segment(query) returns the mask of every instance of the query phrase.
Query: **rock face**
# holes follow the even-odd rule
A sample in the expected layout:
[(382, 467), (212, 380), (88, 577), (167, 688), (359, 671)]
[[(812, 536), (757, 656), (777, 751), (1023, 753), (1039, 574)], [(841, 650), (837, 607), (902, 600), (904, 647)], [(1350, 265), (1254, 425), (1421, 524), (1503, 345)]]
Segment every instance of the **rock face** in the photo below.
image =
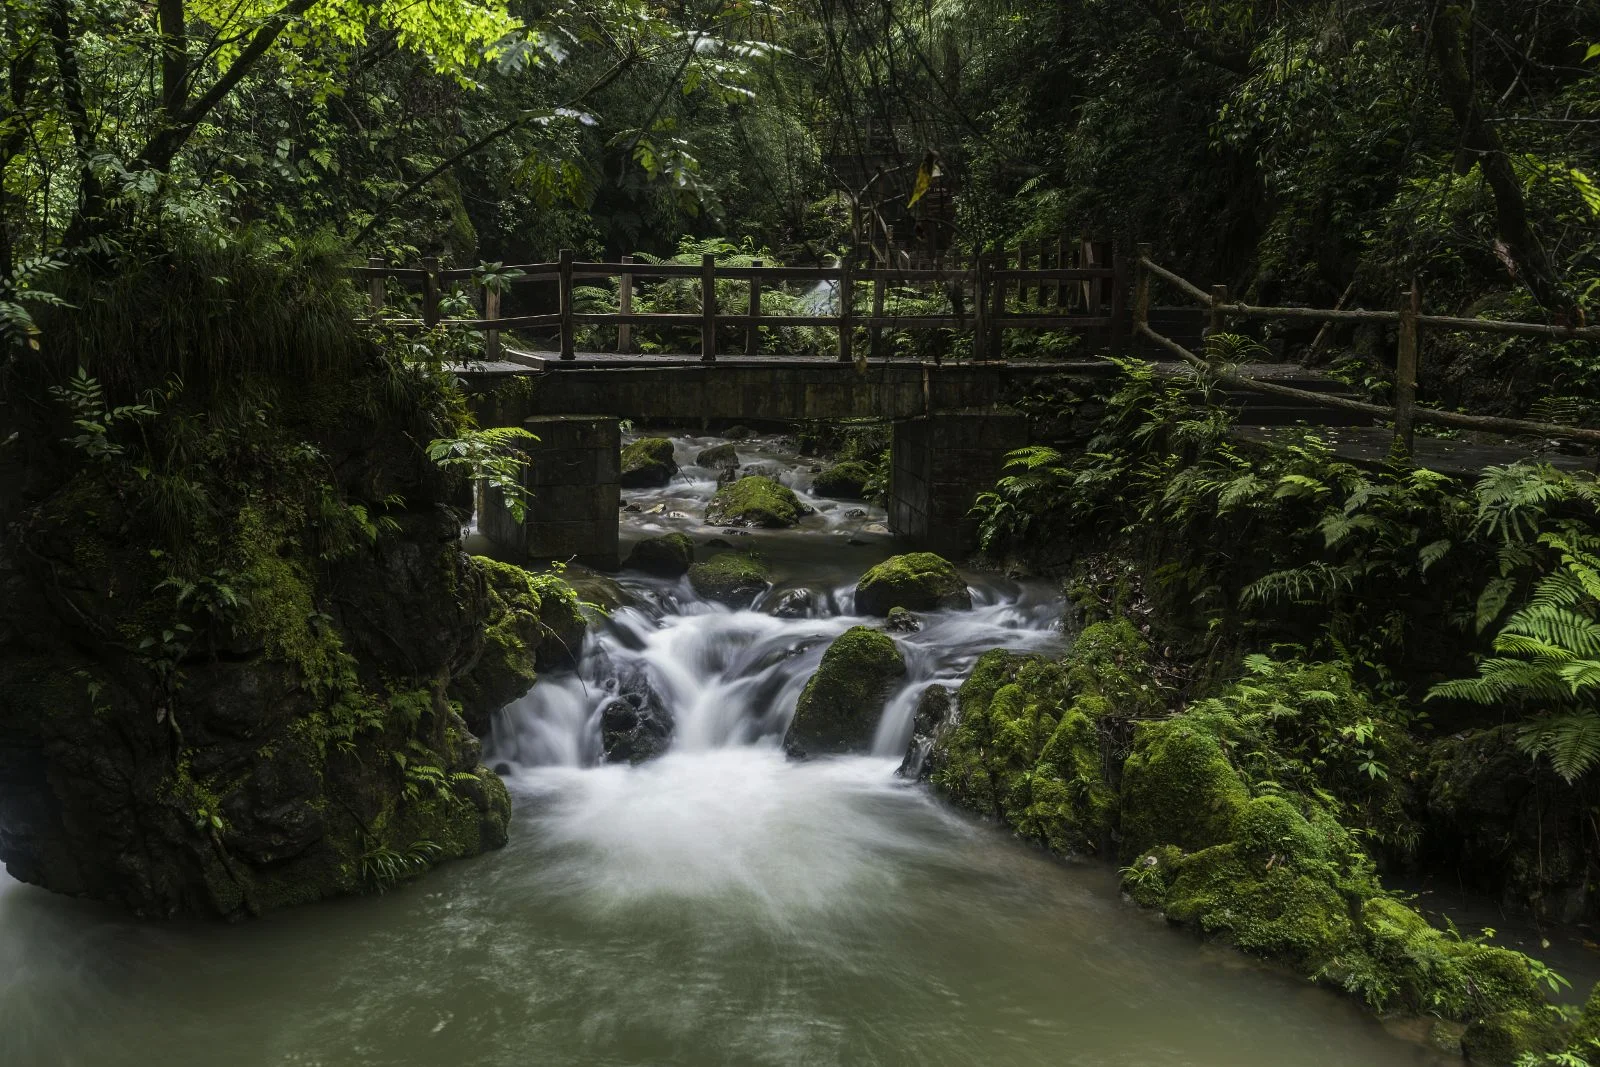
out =
[(769, 478), (753, 476), (741, 478), (719, 489), (708, 505), (705, 516), (706, 525), (770, 528), (792, 527), (802, 515), (802, 508), (794, 493), (787, 487)]
[(816, 495), (845, 499), (864, 499), (866, 486), (873, 477), (873, 471), (865, 464), (858, 461), (846, 461), (826, 469), (817, 475), (813, 482), (812, 490)]
[[(29, 470), (0, 469), (0, 857), (14, 877), (58, 891), (114, 902), (141, 916), (199, 915), (238, 918), (335, 895), (376, 891), (446, 860), (502, 845), (511, 808), (504, 784), (479, 764), (480, 746), (446, 693), (483, 661), (493, 602), (486, 572), (461, 550), (458, 528), (470, 499), (426, 462), (404, 417), (374, 421), (370, 411), (391, 411), (390, 384), (405, 381), (416, 412), (449, 410), (439, 383), (390, 372), (374, 352), (337, 373), (261, 385), (266, 419), (195, 419), (205, 460), (178, 472), (208, 503), (157, 525), (132, 459), (159, 465), (179, 400), (140, 427), (156, 443), (125, 441), (127, 464), (88, 462), (68, 449), (36, 458)], [(524, 685), (526, 669), (478, 682), (480, 695)]]
[(667, 485), (679, 469), (674, 458), (674, 449), (671, 441), (664, 438), (641, 438), (623, 448), (621, 455), (620, 485), (626, 488), (658, 487)]
[(488, 616), (482, 649), (477, 659), (451, 682), (447, 695), (460, 704), (460, 714), (470, 730), (479, 737), (487, 734), (493, 713), (526, 693), (537, 679), (536, 670), (576, 665), (587, 630), (575, 591), (554, 575), (535, 575), (513, 565), (477, 556), (472, 560), (487, 580)]
[(939, 767), (939, 763), (931, 758), (935, 752), (943, 753), (941, 742), (956, 723), (958, 707), (955, 697), (955, 691), (946, 686), (934, 684), (927, 687), (921, 695), (914, 715), (913, 730), (906, 754), (897, 772), (900, 776), (917, 780), (927, 780)]
[(767, 568), (756, 557), (736, 552), (723, 551), (704, 562), (695, 564), (688, 571), (691, 586), (698, 594), (734, 608), (747, 608), (766, 590), (769, 584)]
[(855, 610), (862, 615), (887, 616), (895, 606), (916, 611), (971, 607), (971, 597), (966, 585), (951, 564), (935, 553), (919, 552), (892, 557), (869, 570), (861, 579), (856, 589)]
[(677, 577), (686, 574), (694, 560), (695, 544), (686, 534), (673, 533), (644, 540), (635, 545), (625, 564), (626, 568), (666, 577)]
[(865, 750), (869, 747), (885, 702), (906, 672), (904, 660), (892, 638), (868, 627), (857, 625), (835, 639), (824, 653), (821, 664), (801, 694), (786, 740), (788, 747), (808, 755)]
[(605, 761), (637, 764), (666, 752), (674, 724), (671, 713), (651, 686), (648, 678), (641, 669), (626, 669), (605, 684), (616, 695), (601, 708), (601, 735)]
[(724, 443), (701, 450), (697, 455), (695, 462), (702, 467), (719, 470), (730, 470), (737, 469), (739, 465), (739, 460), (735, 447), (732, 443)]

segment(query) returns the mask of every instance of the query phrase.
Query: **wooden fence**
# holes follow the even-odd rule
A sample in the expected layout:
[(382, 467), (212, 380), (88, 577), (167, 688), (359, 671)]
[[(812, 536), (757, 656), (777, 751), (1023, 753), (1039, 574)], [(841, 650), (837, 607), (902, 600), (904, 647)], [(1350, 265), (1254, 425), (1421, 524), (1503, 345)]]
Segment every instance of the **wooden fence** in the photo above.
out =
[[(1421, 314), (1421, 291), (1415, 283), (1402, 294), (1397, 310), (1327, 309), (1257, 306), (1230, 300), (1227, 286), (1216, 285), (1208, 292), (1151, 260), (1151, 245), (1140, 244), (1134, 263), (1133, 336), (1153, 341), (1160, 348), (1230, 384), (1262, 392), (1364, 413), (1394, 422), (1395, 454), (1409, 458), (1414, 448), (1414, 425), (1418, 422), (1499, 433), (1559, 436), (1600, 444), (1600, 430), (1520, 419), (1473, 415), (1420, 407), (1416, 403), (1416, 387), (1425, 329), (1540, 337), (1552, 340), (1600, 341), (1600, 327), (1570, 326)], [(1260, 320), (1397, 324), (1398, 332), (1394, 406), (1388, 407), (1247, 378), (1227, 372), (1150, 327), (1151, 280), (1162, 280), (1209, 311), (1207, 334), (1225, 332), (1233, 321)]]
[[(719, 327), (743, 327), (743, 355), (759, 354), (762, 327), (824, 327), (838, 330), (838, 361), (854, 362), (857, 329), (867, 330), (871, 357), (883, 355), (884, 330), (948, 329), (972, 332), (974, 359), (1000, 359), (1004, 329), (1104, 330), (1115, 344), (1126, 330), (1127, 272), (1105, 243), (1084, 241), (1078, 256), (1089, 266), (1060, 266), (1071, 257), (1067, 242), (1058, 244), (1057, 266), (1047, 267), (1043, 245), (979, 257), (969, 269), (858, 269), (846, 261), (827, 268), (724, 264), (707, 254), (699, 264), (641, 262), (625, 255), (619, 262), (577, 262), (570, 250), (562, 250), (556, 262), (501, 267), (491, 274), (469, 269), (441, 269), (437, 260), (424, 260), (421, 268), (393, 268), (375, 259), (355, 273), (368, 281), (373, 318), (385, 317), (390, 279), (421, 290), (422, 319), (388, 318), (390, 325), (463, 328), (485, 332), (486, 358), (495, 359), (502, 350), (502, 332), (515, 329), (557, 329), (560, 359), (576, 359), (576, 331), (579, 326), (616, 326), (618, 352), (633, 352), (636, 328), (699, 329), (701, 361), (717, 360)], [(825, 314), (775, 315), (762, 312), (763, 289), (787, 283), (831, 286), (833, 310)], [(673, 278), (698, 280), (700, 309), (693, 312), (637, 312), (633, 305), (639, 284)], [(502, 296), (509, 288), (555, 282), (556, 312), (503, 317)], [(895, 314), (888, 308), (891, 289), (935, 289), (951, 307), (947, 314)], [(574, 287), (579, 283), (615, 280), (617, 311), (581, 313), (574, 310)], [(479, 318), (441, 318), (443, 290), (464, 283), (476, 289), (472, 303), (483, 310)], [(743, 308), (720, 308), (716, 290), (719, 280), (744, 283)]]

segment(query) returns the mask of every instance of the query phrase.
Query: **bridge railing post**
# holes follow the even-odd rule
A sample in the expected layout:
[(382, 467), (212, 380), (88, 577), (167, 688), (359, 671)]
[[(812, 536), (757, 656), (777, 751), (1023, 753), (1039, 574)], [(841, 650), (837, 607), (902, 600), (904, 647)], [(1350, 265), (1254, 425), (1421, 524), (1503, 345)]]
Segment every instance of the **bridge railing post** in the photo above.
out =
[[(501, 294), (498, 284), (492, 280), (484, 284), (484, 305), (483, 316), (485, 320), (495, 321), (501, 317)], [(501, 335), (499, 330), (491, 326), (485, 331), (484, 338), (486, 359), (493, 361), (499, 358), (501, 346)]]
[[(1064, 312), (1070, 305), (1070, 283), (1061, 279), (1057, 279), (1054, 284), (1054, 306), (1059, 310)], [(1056, 248), (1055, 265), (1057, 269), (1065, 270), (1070, 268), (1071, 263), (1068, 240), (1064, 235), (1056, 240)]]
[[(629, 273), (624, 273), (619, 276), (618, 309), (620, 315), (625, 316), (632, 314), (633, 276)], [(618, 325), (617, 342), (617, 352), (625, 354), (633, 352), (632, 326), (625, 322)], [(624, 264), (634, 263), (633, 255), (623, 255), (620, 260)]]
[(839, 259), (839, 273), (836, 297), (838, 312), (839, 346), (838, 363), (850, 363), (854, 362), (853, 349), (853, 334), (854, 326), (853, 303), (854, 299), (852, 266), (851, 257), (847, 254)]
[(703, 362), (714, 362), (716, 358), (716, 305), (715, 282), (715, 257), (711, 254), (703, 254), (701, 264), (701, 291), (702, 313), (701, 340), (701, 358)]
[(558, 303), (560, 338), (559, 343), (559, 359), (564, 360), (575, 360), (575, 338), (573, 308), (573, 250), (565, 248), (558, 252)]
[[(368, 294), (372, 321), (376, 322), (380, 320), (386, 303), (386, 278), (380, 274), (372, 274), (369, 278)], [(368, 257), (368, 270), (375, 271), (382, 271), (385, 266), (384, 260), (380, 257)]]
[(1127, 292), (1129, 281), (1127, 266), (1122, 246), (1114, 245), (1112, 251), (1112, 264), (1114, 275), (1112, 280), (1110, 344), (1113, 350), (1121, 351), (1126, 341), (1126, 329), (1124, 321), (1127, 309)]
[(886, 280), (882, 270), (874, 272), (872, 297), (871, 314), (874, 321), (870, 331), (870, 354), (872, 358), (879, 359), (883, 358), (883, 343), (884, 331), (877, 321), (883, 317), (885, 308)]
[[(992, 306), (988, 324), (989, 328), (989, 336), (986, 340), (986, 357), (991, 360), (1003, 359), (1003, 328), (1002, 321), (1005, 311), (1008, 284), (1002, 279), (992, 279), (991, 290)], [(1003, 248), (995, 253), (995, 270), (1000, 271), (1006, 270), (1009, 260), (1008, 254)]]
[(987, 266), (987, 256), (980, 250), (975, 252), (973, 261), (974, 297), (973, 305), (974, 313), (972, 348), (971, 358), (975, 361), (981, 361), (987, 358), (989, 303), (989, 280)]
[[(748, 313), (751, 320), (746, 330), (745, 345), (745, 355), (754, 356), (758, 354), (760, 341), (760, 326), (755, 320), (759, 319), (761, 312), (761, 275), (753, 274), (750, 280)], [(762, 259), (754, 259), (751, 264), (753, 268), (761, 268), (764, 264)]]
[(1206, 338), (1219, 334), (1227, 332), (1228, 318), (1225, 308), (1230, 299), (1228, 286), (1223, 284), (1216, 284), (1211, 287), (1211, 296), (1212, 302), (1208, 315), (1208, 323), (1205, 333)]
[(1137, 339), (1149, 326), (1150, 300), (1151, 291), (1150, 275), (1145, 263), (1153, 254), (1153, 246), (1148, 243), (1138, 243), (1136, 247), (1136, 260), (1134, 270), (1134, 306), (1133, 310), (1134, 332)]
[(440, 320), (440, 293), (439, 278), (440, 262), (437, 257), (427, 257), (422, 260), (424, 274), (422, 315), (425, 326), (430, 328), (436, 326)]
[(1404, 294), (1400, 309), (1395, 388), (1395, 423), (1393, 451), (1399, 459), (1409, 460), (1413, 453), (1415, 400), (1420, 351), (1420, 288), (1414, 279), (1408, 292)]

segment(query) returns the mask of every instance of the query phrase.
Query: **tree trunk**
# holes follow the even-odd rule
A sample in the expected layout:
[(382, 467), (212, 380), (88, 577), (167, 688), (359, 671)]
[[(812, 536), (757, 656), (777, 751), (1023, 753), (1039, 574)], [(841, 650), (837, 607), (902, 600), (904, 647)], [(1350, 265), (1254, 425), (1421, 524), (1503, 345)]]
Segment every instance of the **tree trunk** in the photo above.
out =
[(1495, 129), (1486, 121), (1476, 95), (1464, 44), (1470, 16), (1458, 6), (1440, 7), (1433, 24), (1432, 51), (1440, 69), (1440, 89), (1459, 127), (1462, 146), (1469, 159), (1478, 163), (1494, 197), (1497, 234), (1512, 264), (1514, 276), (1525, 285), (1544, 309), (1563, 322), (1575, 321), (1575, 302), (1561, 283), (1547, 253), (1530, 223), (1520, 180)]

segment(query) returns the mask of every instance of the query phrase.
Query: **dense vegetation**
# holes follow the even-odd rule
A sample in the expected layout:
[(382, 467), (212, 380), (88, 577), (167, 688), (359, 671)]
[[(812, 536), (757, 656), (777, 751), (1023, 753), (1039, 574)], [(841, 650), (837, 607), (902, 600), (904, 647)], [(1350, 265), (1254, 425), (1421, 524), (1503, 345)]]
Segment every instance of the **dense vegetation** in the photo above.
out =
[[(1441, 0), (942, 0), (912, 7), (862, 0), (719, 0), (710, 4), (445, 2), (10, 0), (0, 84), (0, 674), (6, 750), (57, 761), (82, 810), (7, 839), (31, 876), (148, 911), (241, 914), (334, 892), (381, 888), (436, 861), (503, 841), (508, 807), (471, 734), (582, 626), (568, 589), (466, 558), (452, 540), (469, 474), (509, 484), (507, 452), (530, 442), (477, 427), (447, 365), (473, 338), (365, 325), (347, 266), (437, 256), (489, 279), (557, 252), (800, 263), (918, 254), (953, 264), (998, 247), (1091, 231), (1257, 300), (1387, 308), (1415, 280), (1432, 312), (1574, 324), (1591, 320), (1600, 289), (1600, 6), (1590, 0), (1460, 4)], [(1041, 439), (979, 503), (990, 553), (1067, 581), (1088, 625), (1067, 663), (986, 660), (962, 696), (963, 715), (935, 782), (1058, 852), (1118, 851), (1134, 898), (1367, 998), (1467, 1021), (1486, 1059), (1585, 1038), (1549, 1028), (1537, 964), (1425, 927), (1381, 889), (1378, 871), (1463, 871), (1511, 907), (1558, 919), (1594, 916), (1600, 852), (1592, 817), (1600, 752), (1600, 549), (1595, 479), (1535, 465), (1492, 466), (1477, 481), (1343, 462), (1313, 432), (1263, 450), (1230, 439), (1226, 412), (1129, 360), (1101, 393), (1049, 390), (1021, 399)], [(1423, 368), (1426, 403), (1595, 425), (1600, 352), (1583, 342), (1433, 332)], [(1381, 400), (1392, 377), (1391, 336), (1371, 325), (1211, 340), (1221, 362), (1258, 351), (1325, 364)], [(690, 579), (732, 603), (766, 584), (758, 562), (732, 554), (695, 564)], [(117, 767), (139, 800), (116, 827), (85, 834), (101, 768)], [(728, 487), (722, 507), (792, 522), (794, 499), (752, 478)], [(693, 310), (694, 285), (666, 281), (640, 295), (641, 308)], [(901, 354), (961, 355), (963, 336), (892, 340)], [(880, 491), (876, 447), (852, 456), (855, 493)], [(791, 352), (829, 351), (819, 331), (784, 329), (770, 339)], [(408, 587), (414, 612), (384, 607), (361, 588)], [(775, 313), (839, 295), (773, 291)], [(1035, 355), (1073, 351), (1070, 336), (1021, 340)]]

